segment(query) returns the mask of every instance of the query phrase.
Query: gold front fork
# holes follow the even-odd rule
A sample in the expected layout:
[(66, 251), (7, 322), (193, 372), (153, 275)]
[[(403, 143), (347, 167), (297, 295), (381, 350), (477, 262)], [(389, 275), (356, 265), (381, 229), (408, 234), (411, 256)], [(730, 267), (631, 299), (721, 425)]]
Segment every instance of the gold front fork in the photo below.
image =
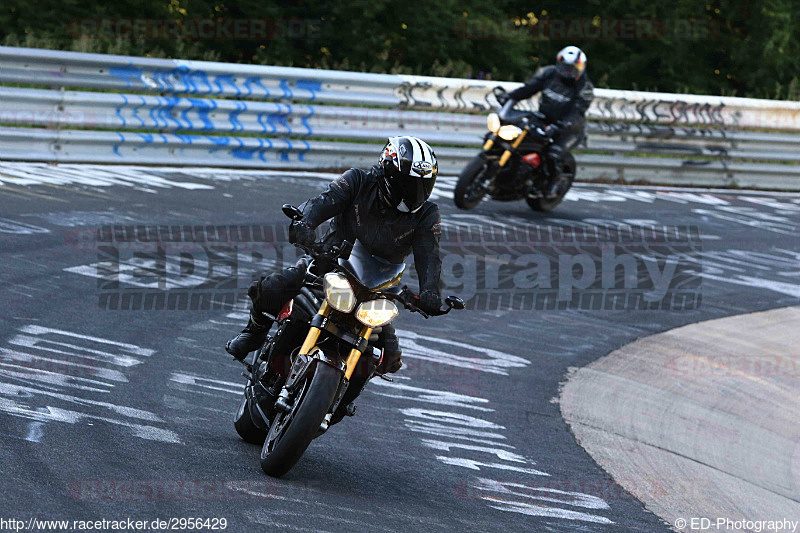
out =
[[(321, 332), (319, 328), (311, 326), (299, 353), (306, 356), (315, 346)], [(360, 358), (362, 352), (354, 348), (350, 352), (346, 360), (345, 377), (349, 380)], [(331, 309), (327, 301), (324, 301), (319, 309), (318, 314), (326, 318), (330, 313)], [(373, 329), (364, 325), (359, 333), (360, 337), (368, 339)]]
[[(503, 167), (508, 161), (511, 156), (512, 152), (510, 150), (506, 150), (502, 155), (499, 161), (500, 167)], [(515, 149), (520, 145), (527, 134), (527, 130), (523, 130), (521, 134), (516, 138), (512, 144), (512, 147)]]
[[(352, 374), (362, 354), (362, 352), (354, 348), (350, 352), (346, 360), (345, 377), (349, 381)], [(368, 339), (372, 331), (372, 328), (365, 326), (359, 332), (360, 337)]]
[(483, 146), (483, 150), (486, 151), (490, 150), (493, 147), (494, 143), (494, 139), (490, 138), (486, 140)]
[[(311, 326), (309, 330), (306, 338), (300, 350), (299, 354), (303, 355), (307, 355), (315, 346), (321, 331), (319, 328)], [(330, 314), (330, 307), (327, 301), (324, 300), (318, 312), (319, 315), (326, 317)]]

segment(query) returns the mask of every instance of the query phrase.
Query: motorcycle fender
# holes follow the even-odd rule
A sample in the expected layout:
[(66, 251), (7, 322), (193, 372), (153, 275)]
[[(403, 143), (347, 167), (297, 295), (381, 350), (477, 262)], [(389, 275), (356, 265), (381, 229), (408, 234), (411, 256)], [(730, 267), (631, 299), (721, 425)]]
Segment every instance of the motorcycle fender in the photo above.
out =
[(293, 392), (294, 388), (308, 375), (313, 372), (317, 364), (325, 364), (344, 374), (344, 370), (342, 365), (328, 358), (319, 347), (315, 346), (307, 356), (299, 355), (296, 358), (286, 382), (286, 387)]
[(346, 379), (343, 379), (341, 382), (333, 403), (330, 409), (330, 413), (335, 413), (338, 408), (340, 403), (349, 387), (350, 382)]

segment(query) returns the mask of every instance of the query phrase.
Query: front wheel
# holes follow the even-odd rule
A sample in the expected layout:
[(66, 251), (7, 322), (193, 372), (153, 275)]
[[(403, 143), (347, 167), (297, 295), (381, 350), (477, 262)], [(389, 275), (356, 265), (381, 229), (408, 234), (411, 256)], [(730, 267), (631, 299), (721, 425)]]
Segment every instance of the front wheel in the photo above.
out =
[(538, 198), (526, 198), (528, 204), (534, 211), (547, 212), (551, 211), (560, 204), (571, 187), (575, 177), (576, 169), (576, 162), (570, 153), (563, 162), (563, 173), (561, 177), (562, 183), (559, 187), (557, 195), (553, 198), (540, 197)]
[(485, 187), (486, 180), (492, 176), (488, 175), (492, 172), (492, 163), (486, 160), (481, 154), (472, 159), (462, 171), (459, 176), (454, 193), (454, 202), (457, 207), (461, 209), (470, 209), (476, 206), (481, 201), (488, 191)]
[(306, 377), (299, 387), (290, 410), (285, 413), (278, 414), (273, 421), (263, 446), (261, 454), (261, 466), (265, 473), (274, 477), (280, 477), (290, 470), (300, 458), (316, 435), (324, 418), (333, 402), (342, 377), (341, 372), (319, 361), (312, 376)]

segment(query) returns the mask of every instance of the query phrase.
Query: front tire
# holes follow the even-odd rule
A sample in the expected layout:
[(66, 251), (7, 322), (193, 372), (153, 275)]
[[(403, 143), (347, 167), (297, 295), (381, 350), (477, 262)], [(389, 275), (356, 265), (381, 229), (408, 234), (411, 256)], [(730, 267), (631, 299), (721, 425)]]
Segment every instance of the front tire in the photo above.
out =
[(481, 181), (490, 170), (491, 163), (485, 159), (481, 154), (473, 158), (462, 171), (459, 176), (454, 193), (454, 202), (457, 207), (461, 209), (470, 209), (478, 205), (488, 191), (484, 190), (480, 191), (476, 190)]
[(333, 401), (342, 377), (341, 372), (322, 362), (317, 362), (313, 376), (306, 378), (295, 397), (293, 406), (288, 413), (281, 413), (275, 417), (268, 433), (261, 452), (261, 467), (266, 474), (275, 477), (281, 477), (296, 464), (318, 432), (319, 428)]

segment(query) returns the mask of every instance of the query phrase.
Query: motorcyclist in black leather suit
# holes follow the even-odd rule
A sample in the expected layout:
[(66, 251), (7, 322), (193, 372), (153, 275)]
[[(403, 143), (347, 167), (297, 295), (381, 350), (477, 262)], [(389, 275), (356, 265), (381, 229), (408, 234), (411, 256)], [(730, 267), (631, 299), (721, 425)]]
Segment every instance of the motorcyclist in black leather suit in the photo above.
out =
[(584, 137), (585, 114), (593, 99), (593, 85), (585, 71), (587, 56), (576, 46), (569, 46), (558, 52), (556, 65), (541, 68), (522, 86), (499, 98), (503, 104), (512, 108), (515, 103), (542, 92), (539, 111), (545, 115), (549, 123), (545, 133), (555, 141), (549, 146), (546, 156), (550, 178), (550, 186), (547, 197), (557, 196), (560, 179), (563, 172), (563, 159), (566, 152), (574, 147)]
[[(420, 287), (418, 307), (427, 312), (439, 310), (441, 306), (439, 241), (441, 230), (439, 207), (429, 200), (438, 172), (438, 165), (433, 151), (425, 142), (413, 137), (393, 137), (388, 140), (377, 165), (368, 171), (352, 168), (333, 181), (324, 192), (310, 199), (301, 206), (303, 218), (290, 224), (289, 235), (291, 242), (308, 245), (316, 241), (315, 229), (326, 220), (332, 219), (329, 230), (323, 239), (325, 245), (339, 244), (346, 240), (353, 244), (357, 238), (372, 254), (394, 263), (400, 263), (413, 251)], [(299, 293), (310, 257), (304, 256), (294, 265), (254, 282), (247, 292), (253, 304), (248, 324), (239, 335), (227, 343), (226, 350), (239, 361), (262, 345), (273, 322), (262, 313), (277, 316), (284, 304)], [(384, 349), (380, 373), (395, 372), (401, 367), (401, 352), (394, 328), (389, 324), (383, 328), (376, 346)]]

